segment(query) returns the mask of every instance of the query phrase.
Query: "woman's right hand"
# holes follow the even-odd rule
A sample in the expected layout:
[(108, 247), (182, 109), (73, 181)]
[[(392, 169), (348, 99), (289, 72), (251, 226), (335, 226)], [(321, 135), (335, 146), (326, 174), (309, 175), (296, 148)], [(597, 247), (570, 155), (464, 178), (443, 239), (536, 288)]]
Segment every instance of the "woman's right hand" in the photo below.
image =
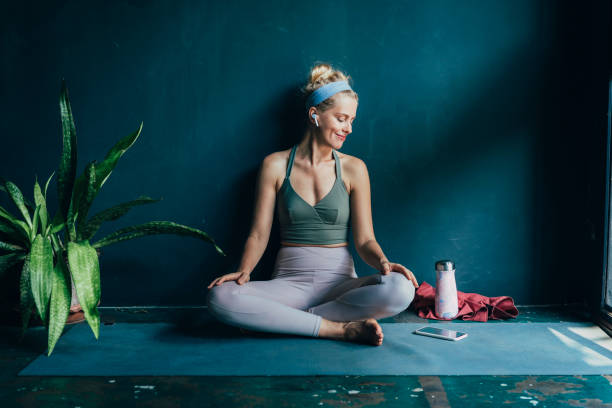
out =
[(229, 273), (215, 279), (211, 283), (207, 288), (210, 289), (214, 286), (220, 285), (226, 281), (231, 281), (236, 280), (237, 284), (241, 285), (246, 282), (250, 281), (250, 273), (246, 272), (235, 272), (233, 273)]

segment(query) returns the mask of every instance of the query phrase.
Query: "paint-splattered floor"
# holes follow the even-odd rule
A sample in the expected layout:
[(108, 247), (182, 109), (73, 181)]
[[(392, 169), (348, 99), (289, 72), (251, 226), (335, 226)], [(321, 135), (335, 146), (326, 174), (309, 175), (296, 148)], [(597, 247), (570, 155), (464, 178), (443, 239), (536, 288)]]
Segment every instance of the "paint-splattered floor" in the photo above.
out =
[[(0, 407), (112, 407), (135, 406), (168, 407), (323, 407), (327, 406), (344, 407), (478, 407), (483, 406), (502, 407), (612, 407), (612, 375), (566, 376), (363, 376), (237, 377), (18, 377), (17, 373), (46, 349), (46, 333), (42, 327), (32, 327), (21, 344), (16, 341), (18, 328), (0, 325)], [(103, 323), (200, 320), (208, 318), (206, 310), (199, 308), (162, 309), (108, 308), (100, 307)], [(533, 322), (589, 321), (588, 315), (579, 305), (562, 307), (519, 307), (519, 317), (511, 321)], [(437, 322), (418, 318), (411, 310), (391, 318), (378, 320), (382, 323), (401, 322)], [(504, 321), (489, 321), (496, 324), (504, 324)]]

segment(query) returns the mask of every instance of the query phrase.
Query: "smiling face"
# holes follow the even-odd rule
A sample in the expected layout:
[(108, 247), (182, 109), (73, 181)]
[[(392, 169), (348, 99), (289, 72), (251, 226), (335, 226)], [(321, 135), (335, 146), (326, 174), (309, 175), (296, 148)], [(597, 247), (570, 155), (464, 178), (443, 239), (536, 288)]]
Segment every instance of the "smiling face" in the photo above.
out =
[(342, 146), (348, 134), (352, 133), (352, 124), (356, 116), (356, 112), (358, 104), (354, 98), (345, 94), (337, 94), (333, 96), (334, 103), (332, 107), (322, 112), (313, 107), (309, 110), (310, 120), (315, 127), (316, 125), (311, 113), (316, 113), (319, 125), (318, 129), (323, 140), (332, 146), (336, 150)]

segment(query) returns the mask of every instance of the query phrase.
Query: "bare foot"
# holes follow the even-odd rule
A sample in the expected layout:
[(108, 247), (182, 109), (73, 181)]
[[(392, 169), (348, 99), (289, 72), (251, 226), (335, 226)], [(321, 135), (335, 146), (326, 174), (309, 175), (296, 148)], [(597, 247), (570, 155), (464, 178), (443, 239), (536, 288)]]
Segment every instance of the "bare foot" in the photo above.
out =
[(368, 344), (379, 346), (381, 345), (384, 337), (382, 329), (376, 319), (370, 317), (369, 319), (357, 321), (351, 321), (343, 324), (344, 331), (343, 340)]

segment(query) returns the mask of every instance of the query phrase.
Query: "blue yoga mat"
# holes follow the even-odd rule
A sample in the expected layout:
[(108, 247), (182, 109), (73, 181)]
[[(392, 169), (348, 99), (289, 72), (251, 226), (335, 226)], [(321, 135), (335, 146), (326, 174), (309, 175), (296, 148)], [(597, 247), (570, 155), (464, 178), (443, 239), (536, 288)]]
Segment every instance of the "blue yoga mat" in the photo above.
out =
[[(169, 323), (120, 323), (100, 326), (100, 337), (97, 341), (86, 323), (73, 327), (60, 338), (51, 356), (41, 355), (20, 372), (19, 376), (129, 376), (152, 375), (237, 376), (364, 375), (547, 375), (612, 374), (612, 340), (598, 326), (584, 322), (538, 323), (501, 323), (420, 323), (380, 323), (385, 335), (383, 345), (372, 346), (327, 339), (275, 334), (265, 337), (241, 334), (236, 328), (218, 323), (192, 328), (182, 328)], [(411, 332), (426, 325), (468, 332), (468, 337), (457, 342), (416, 335)]]

